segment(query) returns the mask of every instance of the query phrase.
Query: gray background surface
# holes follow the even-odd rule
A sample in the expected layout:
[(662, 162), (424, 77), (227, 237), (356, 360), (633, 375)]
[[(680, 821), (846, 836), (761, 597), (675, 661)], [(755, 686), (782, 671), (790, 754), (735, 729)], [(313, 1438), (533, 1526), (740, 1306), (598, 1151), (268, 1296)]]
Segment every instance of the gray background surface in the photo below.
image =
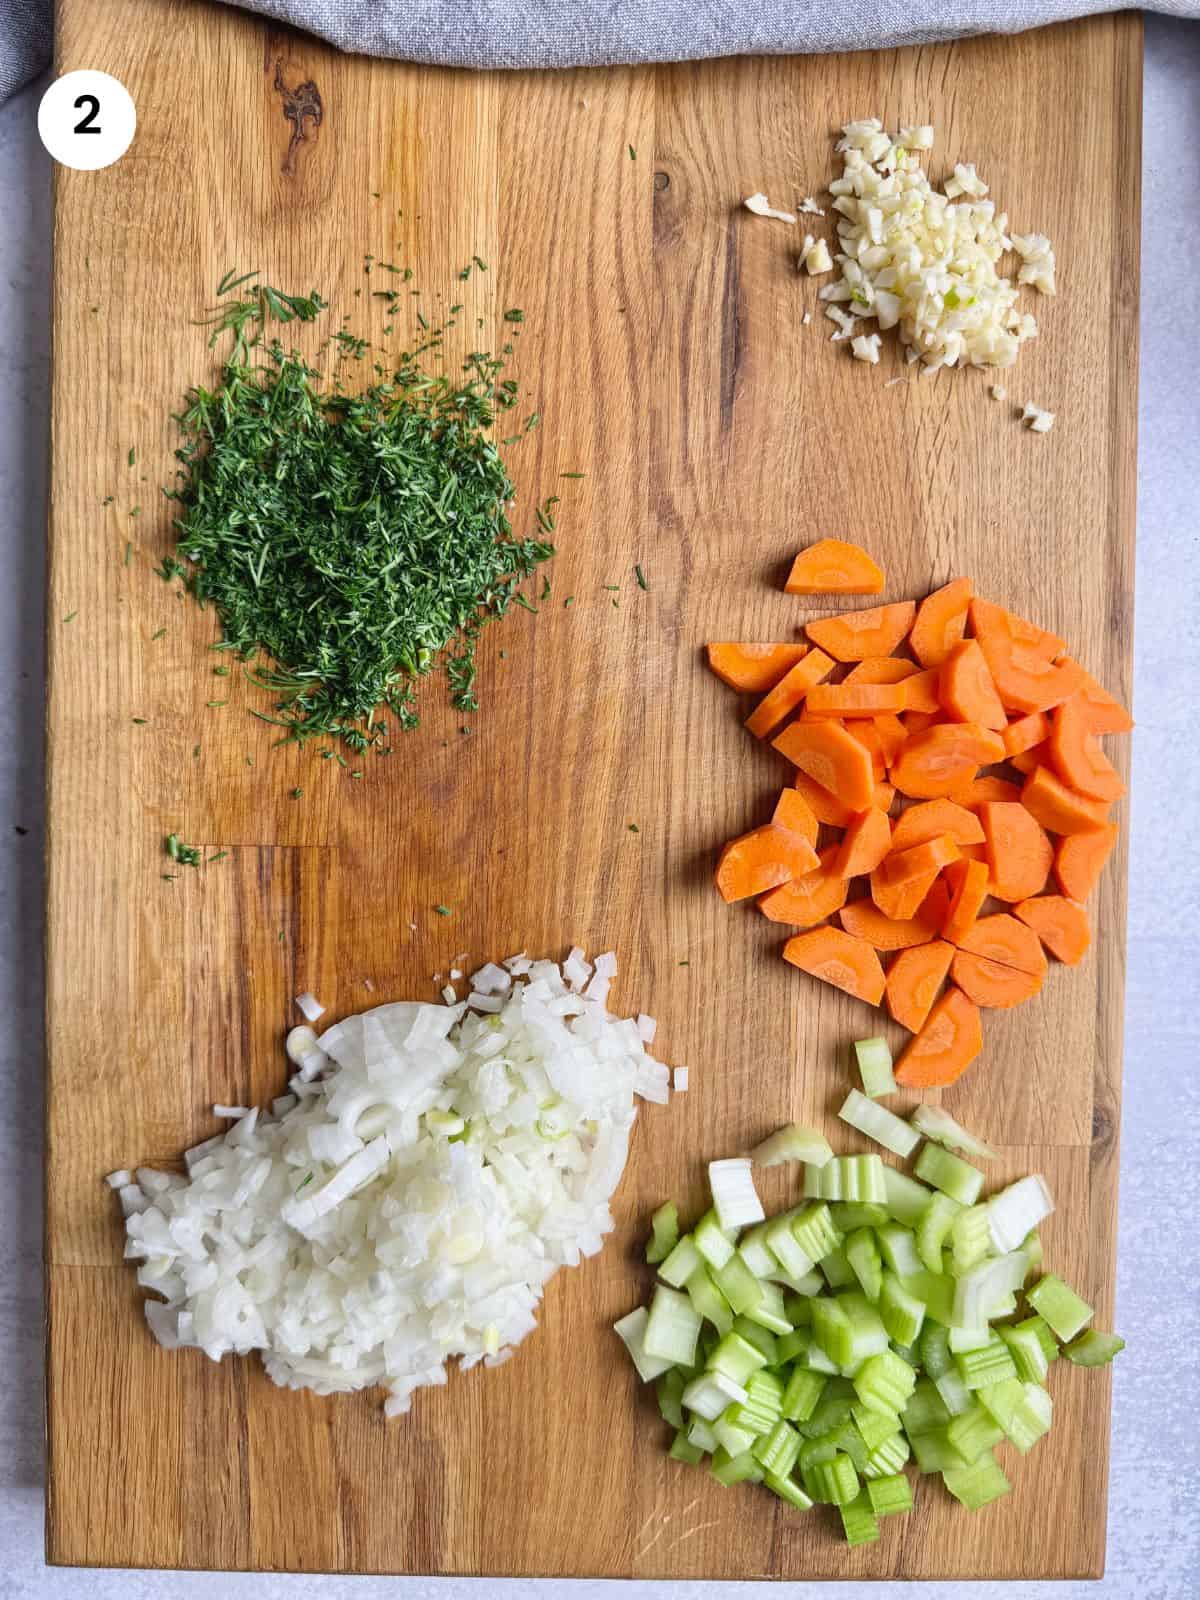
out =
[[(1200, 689), (1200, 330), (1191, 293), (1200, 247), (1200, 26), (1147, 18), (1138, 534), (1130, 920), (1117, 1324), (1131, 1346), (1116, 1366), (1108, 1577), (1100, 1584), (791, 1585), (788, 1595), (961, 1600), (1193, 1600), (1200, 1592), (1200, 1443), (1196, 1423), (1200, 1309), (1195, 1192), (1200, 1163), (1200, 1076), (1196, 1066), (1200, 979), (1200, 763), (1196, 751)], [(49, 166), (33, 127), (40, 83), (0, 109), (0, 677), (0, 1100), (5, 1114), (0, 1146), (0, 1209), (9, 1258), (0, 1287), (0, 1596), (101, 1600), (378, 1600), (477, 1600), (607, 1600), (634, 1593), (655, 1600), (715, 1600), (715, 1585), (403, 1580), (48, 1571), (42, 1566), (40, 1218), (41, 1161), (40, 912), (43, 532), (48, 388)], [(734, 1584), (720, 1589), (721, 1600), (767, 1596), (767, 1586)]]

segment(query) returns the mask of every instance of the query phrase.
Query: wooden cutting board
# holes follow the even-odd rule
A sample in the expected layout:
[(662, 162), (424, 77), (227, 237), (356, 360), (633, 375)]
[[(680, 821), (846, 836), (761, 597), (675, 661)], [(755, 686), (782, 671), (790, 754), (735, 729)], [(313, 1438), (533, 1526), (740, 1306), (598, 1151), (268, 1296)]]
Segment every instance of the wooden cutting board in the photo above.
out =
[[(608, 1325), (645, 1295), (644, 1218), (667, 1195), (698, 1204), (705, 1165), (794, 1117), (831, 1123), (848, 1081), (847, 1041), (881, 1026), (877, 1015), (784, 966), (776, 928), (715, 898), (709, 876), (719, 842), (764, 818), (787, 769), (742, 733), (736, 699), (700, 665), (705, 640), (790, 638), (811, 612), (778, 582), (796, 547), (826, 533), (861, 537), (887, 567), (889, 597), (917, 596), (956, 573), (1068, 637), (1083, 662), (1118, 694), (1130, 683), (1141, 33), (1134, 16), (898, 53), (549, 74), (471, 75), (348, 58), (231, 9), (165, 0), (61, 0), (58, 65), (110, 70), (137, 100), (138, 138), (111, 170), (57, 174), (50, 606), (48, 978), (49, 1559), (57, 1563), (386, 1572), (733, 1578), (1066, 1578), (1103, 1569), (1108, 1447), (1108, 1375), (1056, 1368), (1053, 1439), (1013, 1467), (1015, 1494), (973, 1518), (926, 1481), (916, 1514), (887, 1524), (879, 1544), (849, 1552), (823, 1513), (796, 1517), (763, 1492), (731, 1492), (668, 1461), (651, 1394), (639, 1390)], [(385, 1426), (376, 1395), (325, 1400), (275, 1390), (255, 1362), (162, 1353), (147, 1336), (106, 1170), (164, 1161), (213, 1131), (210, 1103), (260, 1101), (281, 1091), (292, 996), (314, 990), (338, 1014), (433, 989), (456, 954), (561, 953), (574, 941), (620, 952), (619, 1003), (660, 1017), (660, 1053), (692, 1067), (690, 1094), (641, 1116), (605, 1254), (551, 1283), (539, 1329), (509, 1365), (421, 1393), (409, 1418)], [(273, 750), (253, 690), (212, 674), (214, 623), (152, 574), (170, 544), (166, 501), (181, 391), (214, 372), (197, 318), (230, 267), (296, 290), (321, 289), (361, 332), (380, 332), (363, 253), (413, 264), (427, 311), (460, 299), (472, 340), (500, 342), (502, 308), (525, 308), (516, 368), (544, 424), (512, 457), (525, 522), (535, 498), (562, 494), (552, 598), (488, 631), (480, 656), (481, 710), (464, 736), (439, 680), (425, 687), (423, 726), (356, 780), (312, 750)], [(836, 345), (794, 260), (799, 231), (747, 215), (738, 200), (758, 188), (786, 205), (829, 181), (836, 125), (868, 114), (938, 125), (938, 155), (973, 159), (1017, 224), (1053, 235), (1062, 281), (999, 404), (979, 372), (901, 383), (894, 351), (869, 370)], [(997, 1177), (1040, 1168), (1061, 1204), (1045, 1235), (1052, 1262), (1112, 1319), (1125, 888), (1116, 862), (1094, 900), (1098, 940), (1079, 971), (1054, 970), (1038, 1002), (987, 1019), (987, 1053), (947, 1099), (956, 1114), (1005, 1148)], [(166, 833), (230, 855), (167, 881)], [(1014, 418), (1025, 399), (1058, 412), (1054, 433), (1033, 437)], [(322, 117), (291, 118), (299, 93)], [(476, 252), (490, 270), (455, 276)]]

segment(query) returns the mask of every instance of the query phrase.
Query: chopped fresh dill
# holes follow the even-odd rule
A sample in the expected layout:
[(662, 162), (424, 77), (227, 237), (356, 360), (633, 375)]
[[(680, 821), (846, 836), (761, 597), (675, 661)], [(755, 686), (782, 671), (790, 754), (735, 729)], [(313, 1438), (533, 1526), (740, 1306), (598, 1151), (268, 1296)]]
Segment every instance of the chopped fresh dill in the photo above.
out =
[(637, 582), (640, 588), (644, 591), (648, 590), (648, 584), (641, 565), (636, 564), (634, 570)]
[(171, 860), (183, 866), (198, 867), (202, 861), (202, 852), (198, 847), (182, 843), (177, 834), (173, 832), (164, 837), (164, 850)]

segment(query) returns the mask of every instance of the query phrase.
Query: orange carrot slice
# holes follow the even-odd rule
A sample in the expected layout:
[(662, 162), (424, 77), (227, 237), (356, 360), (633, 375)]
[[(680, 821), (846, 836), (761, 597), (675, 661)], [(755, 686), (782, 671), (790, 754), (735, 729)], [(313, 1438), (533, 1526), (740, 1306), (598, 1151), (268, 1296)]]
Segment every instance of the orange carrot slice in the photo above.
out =
[(762, 893), (810, 871), (817, 863), (816, 853), (808, 842), (797, 834), (774, 824), (768, 824), (728, 842), (722, 850), (715, 875), (716, 888), (727, 903)]
[(1040, 941), (1032, 929), (1008, 914), (1001, 913), (979, 919), (958, 942), (958, 947), (970, 954), (1036, 977), (1043, 977), (1048, 966)]
[[(1095, 734), (1130, 732), (1135, 724), (1127, 709), (1084, 671), (1079, 693), (1084, 699), (1090, 731)], [(1071, 658), (1064, 658), (1064, 665)]]
[(978, 641), (972, 639), (963, 641), (952, 648), (941, 666), (939, 681), (939, 698), (944, 709), (953, 720), (965, 723), (974, 723), (992, 730), (1006, 729), (1008, 719)]
[(820, 682), (833, 669), (834, 661), (820, 650), (811, 650), (768, 692), (745, 723), (749, 731), (759, 738), (765, 738), (777, 728), (799, 705), (813, 685)]
[(900, 1059), (895, 1072), (896, 1081), (906, 1087), (917, 1088), (945, 1087), (956, 1081), (982, 1050), (982, 1025), (978, 1007), (959, 989), (952, 987), (934, 1006), (920, 1031), (910, 1043)]
[(885, 714), (872, 718), (885, 764), (889, 769), (897, 759), (910, 734), (898, 716)]
[(946, 978), (955, 954), (953, 946), (941, 940), (902, 950), (888, 970), (885, 988), (887, 1006), (894, 1020), (914, 1034), (920, 1031)]
[(1072, 900), (1056, 895), (1042, 895), (1022, 902), (1014, 907), (1013, 915), (1036, 932), (1042, 943), (1058, 961), (1068, 965), (1078, 965), (1090, 946), (1091, 938), (1089, 922), (1083, 907)]
[(1052, 729), (1049, 741), (1049, 760), (1065, 784), (1090, 797), (1111, 802), (1126, 794), (1126, 787), (1100, 747), (1098, 740), (1090, 730), (1090, 715), (1086, 700), (1081, 692), (1054, 709), (1051, 717)]
[(914, 879), (927, 877), (932, 872), (935, 876), (944, 867), (960, 859), (961, 852), (953, 836), (946, 833), (899, 850), (894, 849), (882, 866), (882, 876), (889, 886), (897, 887)]
[(1055, 853), (1055, 875), (1064, 894), (1074, 901), (1083, 902), (1090, 896), (1116, 843), (1119, 831), (1117, 824), (1107, 824), (1090, 830), (1075, 832), (1060, 840)]
[(976, 778), (954, 790), (949, 797), (964, 807), (975, 807), (989, 800), (1015, 803), (1020, 802), (1023, 793), (1020, 786), (1002, 778), (985, 775)]
[(840, 916), (843, 927), (850, 933), (882, 951), (896, 951), (925, 944), (937, 937), (937, 926), (921, 914), (903, 921), (898, 921), (885, 915), (870, 899), (861, 899), (841, 907)]
[(843, 683), (884, 684), (902, 682), (918, 673), (916, 663), (900, 657), (887, 656), (868, 658), (855, 665), (845, 676)]
[(866, 748), (871, 757), (873, 773), (877, 782), (881, 782), (887, 775), (888, 770), (884, 740), (880, 732), (876, 719), (866, 718), (847, 719), (842, 725), (847, 732)]
[(983, 828), (974, 812), (950, 799), (942, 798), (913, 805), (900, 816), (896, 823), (892, 843), (893, 850), (899, 851), (944, 834), (950, 835), (960, 847), (980, 843), (984, 840)]
[(959, 944), (974, 925), (988, 893), (988, 867), (983, 861), (965, 860), (954, 864), (946, 869), (946, 881), (950, 890), (949, 908), (941, 930), (943, 938), (953, 944)]
[(772, 822), (797, 834), (804, 839), (815, 849), (819, 830), (819, 820), (804, 795), (794, 788), (786, 788), (781, 793), (773, 814)]
[(1039, 766), (1049, 766), (1049, 754), (1048, 747), (1043, 744), (1012, 756), (1009, 759), (1014, 769), (1026, 776), (1033, 773)]
[(1062, 834), (1075, 834), (1103, 827), (1108, 821), (1109, 804), (1080, 794), (1066, 785), (1046, 766), (1039, 766), (1027, 779), (1021, 793), (1021, 802), (1047, 832)]
[(783, 949), (784, 959), (793, 965), (872, 1005), (878, 1005), (883, 997), (885, 986), (884, 973), (875, 950), (863, 940), (855, 938), (841, 929), (830, 926), (813, 929), (790, 939)]
[(963, 637), (972, 593), (972, 585), (969, 579), (960, 578), (931, 593), (919, 606), (911, 631), (910, 644), (913, 652), (925, 668), (940, 667)]
[(911, 627), (916, 609), (914, 602), (900, 602), (895, 604), (825, 618), (807, 624), (806, 631), (810, 639), (838, 661), (859, 661), (870, 657), (891, 655)]
[(874, 780), (871, 755), (861, 743), (835, 722), (816, 721), (808, 723), (794, 722), (775, 738), (774, 745), (785, 757), (854, 812), (862, 811), (871, 805)]
[(892, 829), (887, 813), (874, 806), (857, 816), (847, 829), (837, 852), (834, 869), (839, 877), (846, 878), (868, 874), (876, 868), (892, 848)]
[(977, 810), (984, 830), (992, 894), (1005, 901), (1015, 902), (1040, 893), (1050, 872), (1053, 860), (1053, 847), (1038, 821), (1024, 805), (998, 802), (985, 802)]
[(952, 976), (955, 983), (978, 1007), (1008, 1009), (1027, 1001), (1039, 992), (1044, 978), (1005, 965), (1001, 963), (960, 951), (955, 954), (952, 965)]
[(915, 918), (938, 878), (938, 868), (929, 869), (922, 875), (906, 878), (899, 882), (893, 882), (886, 878), (883, 865), (869, 875), (870, 891), (874, 903), (885, 916), (896, 922), (905, 922)]
[(872, 801), (873, 806), (886, 812), (890, 810), (896, 792), (890, 783), (876, 781)]
[(1002, 735), (1006, 755), (1011, 759), (1031, 750), (1045, 741), (1050, 734), (1050, 720), (1043, 712), (1036, 712), (1009, 722)]
[(1082, 686), (1083, 673), (1078, 664), (1069, 659), (1054, 665), (1030, 648), (998, 635), (981, 635), (978, 641), (1001, 702), (1006, 709), (1025, 714), (1048, 710), (1069, 698)]
[(948, 797), (975, 777), (978, 767), (1003, 759), (1003, 744), (996, 733), (971, 723), (937, 724), (910, 737), (891, 771), (892, 783), (904, 794), (913, 798), (931, 798)]
[(804, 772), (797, 770), (792, 779), (793, 788), (805, 799), (820, 823), (839, 828), (846, 828), (858, 814), (846, 806), (821, 785), (815, 782)]
[[(940, 668), (930, 668), (915, 673), (906, 680), (908, 713), (928, 714), (940, 719), (941, 707), (939, 696)], [(912, 727), (912, 719), (910, 715), (909, 721), (910, 731), (919, 731)]]
[(785, 586), (786, 592), (799, 595), (821, 594), (872, 595), (881, 593), (884, 586), (884, 572), (859, 545), (826, 537), (796, 555)]
[(1062, 653), (1066, 646), (1062, 639), (998, 606), (977, 597), (972, 599), (970, 606), (971, 625), (975, 635), (982, 640), (988, 637), (1006, 638), (1014, 643), (1032, 651), (1046, 661), (1055, 661)]
[(843, 683), (836, 684), (820, 684), (813, 687), (807, 697), (807, 710), (813, 716), (868, 718), (901, 712), (907, 708), (904, 683), (883, 684)]
[(836, 858), (840, 847), (834, 843), (821, 851), (814, 868), (761, 895), (758, 907), (769, 920), (801, 928), (815, 926), (840, 909), (847, 897), (849, 883), (835, 871)]
[(712, 671), (732, 688), (745, 692), (764, 693), (775, 686), (783, 677), (807, 652), (807, 646), (799, 643), (752, 644), (748, 643), (710, 643), (707, 647), (708, 662)]

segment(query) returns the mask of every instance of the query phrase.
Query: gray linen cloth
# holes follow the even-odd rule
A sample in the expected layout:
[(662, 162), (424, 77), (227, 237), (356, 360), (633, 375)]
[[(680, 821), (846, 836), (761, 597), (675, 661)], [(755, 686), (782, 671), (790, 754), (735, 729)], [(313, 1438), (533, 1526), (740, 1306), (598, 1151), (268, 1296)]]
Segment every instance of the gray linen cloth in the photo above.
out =
[[(435, 64), (480, 68), (544, 68), (693, 59), (751, 53), (808, 53), (891, 47), (990, 32), (1014, 32), (1083, 15), (1124, 9), (1112, 0), (240, 0), (246, 8), (315, 33), (347, 51)], [(52, 0), (0, 0), (0, 102), (43, 69), (50, 60)], [(1200, 17), (1200, 0), (1157, 0), (1148, 8), (1178, 17)]]

